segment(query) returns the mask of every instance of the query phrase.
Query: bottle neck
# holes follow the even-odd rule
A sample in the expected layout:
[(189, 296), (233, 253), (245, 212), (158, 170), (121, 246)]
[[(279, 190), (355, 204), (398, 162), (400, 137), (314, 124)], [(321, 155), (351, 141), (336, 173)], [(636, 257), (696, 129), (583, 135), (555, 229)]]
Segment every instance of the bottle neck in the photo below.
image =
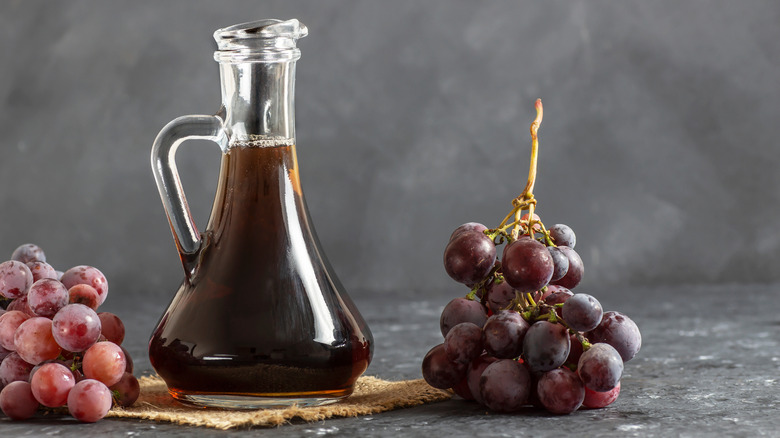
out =
[(295, 144), (294, 90), (295, 70), (295, 59), (271, 62), (220, 62), (220, 68), (222, 91), (222, 103), (224, 108), (225, 128), (230, 139), (230, 146), (241, 144), (264, 147)]

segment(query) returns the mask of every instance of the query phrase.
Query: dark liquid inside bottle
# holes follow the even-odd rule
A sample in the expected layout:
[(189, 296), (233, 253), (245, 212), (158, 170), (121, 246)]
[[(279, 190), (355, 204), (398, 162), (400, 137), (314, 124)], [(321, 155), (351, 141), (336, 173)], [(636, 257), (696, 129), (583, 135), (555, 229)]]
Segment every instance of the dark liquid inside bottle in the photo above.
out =
[(349, 395), (358, 376), (365, 371), (371, 359), (373, 339), (359, 312), (334, 276), (319, 248), (301, 192), (294, 146), (257, 147), (236, 145), (224, 156), (214, 206), (192, 277), (184, 281), (151, 338), (149, 352), (152, 365), (165, 381), (173, 397), (186, 401), (191, 395), (228, 394), (236, 396), (288, 398), (335, 398)]

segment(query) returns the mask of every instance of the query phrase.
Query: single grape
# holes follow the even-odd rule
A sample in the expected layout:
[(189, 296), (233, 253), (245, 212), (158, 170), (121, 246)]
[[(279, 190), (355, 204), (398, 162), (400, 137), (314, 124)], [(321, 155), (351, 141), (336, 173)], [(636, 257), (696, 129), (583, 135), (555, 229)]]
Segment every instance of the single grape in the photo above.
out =
[(586, 387), (598, 392), (604, 392), (612, 390), (619, 382), (623, 371), (624, 365), (619, 353), (610, 345), (605, 343), (593, 343), (589, 349), (582, 354), (578, 363), (578, 374)]
[(120, 346), (121, 349), (125, 356), (126, 362), (126, 366), (125, 371), (129, 373), (133, 373), (134, 369), (134, 364), (132, 358), (127, 350), (122, 346)]
[(118, 406), (125, 407), (132, 406), (138, 398), (140, 394), (140, 386), (138, 380), (129, 372), (125, 372), (119, 382), (113, 385), (109, 388), (114, 395), (114, 399)]
[(446, 305), (442, 312), (440, 320), (440, 328), (443, 336), (446, 336), (450, 329), (456, 325), (465, 322), (471, 322), (480, 327), (484, 326), (487, 319), (487, 315), (484, 308), (481, 303), (464, 298), (455, 298)]
[(496, 247), (492, 240), (484, 234), (472, 231), (462, 233), (449, 242), (444, 251), (444, 267), (449, 276), (459, 283), (470, 285), (476, 284), (487, 276), (492, 269), (496, 260)]
[(23, 296), (15, 299), (11, 301), (6, 310), (8, 311), (17, 310), (22, 312), (30, 316), (38, 316), (33, 313), (28, 304), (28, 294)]
[(620, 391), (620, 382), (611, 390), (606, 392), (597, 392), (585, 387), (585, 397), (583, 403), (584, 408), (596, 409), (605, 407), (613, 403), (618, 398)]
[(25, 321), (31, 317), (23, 312), (16, 310), (12, 310), (0, 315), (0, 347), (1, 347), (9, 351), (15, 351), (16, 348), (14, 344), (14, 335), (19, 326)]
[(34, 365), (26, 362), (15, 352), (11, 352), (0, 364), (0, 386), (7, 385), (15, 381), (28, 381), (29, 377)]
[(15, 261), (19, 261), (23, 263), (36, 262), (36, 261), (45, 262), (46, 258), (44, 251), (38, 246), (34, 244), (23, 244), (15, 249), (12, 254), (11, 259)]
[(21, 297), (27, 294), (33, 282), (33, 276), (28, 266), (24, 263), (14, 260), (0, 263), (0, 295), (12, 299)]
[(523, 350), (523, 341), (529, 328), (529, 324), (524, 320), (520, 314), (514, 311), (504, 311), (489, 317), (483, 329), (483, 341), (484, 347), (488, 354), (498, 358), (507, 359), (511, 359), (520, 355)]
[(585, 395), (585, 387), (577, 374), (566, 368), (557, 368), (544, 373), (539, 379), (537, 385), (537, 394), (540, 402), (549, 412), (557, 414), (568, 414), (575, 411), (582, 405)]
[(68, 304), (57, 312), (52, 321), (52, 330), (54, 338), (59, 345), (66, 350), (73, 352), (79, 352), (84, 351), (96, 343), (101, 333), (101, 324), (102, 320), (94, 310), (82, 304)]
[(580, 257), (574, 250), (566, 246), (559, 246), (559, 248), (569, 260), (569, 267), (565, 276), (552, 283), (563, 286), (569, 289), (573, 289), (581, 282), (584, 271), (584, 266)]
[(100, 298), (99, 304), (101, 304), (105, 301), (108, 291), (108, 282), (102, 272), (96, 268), (90, 266), (82, 265), (71, 268), (64, 273), (60, 281), (69, 289), (78, 284), (87, 284), (91, 286), (97, 291)]
[[(562, 286), (550, 284), (546, 287), (541, 299), (546, 303), (552, 305), (559, 303), (563, 303), (569, 297), (574, 294), (568, 289)], [(559, 298), (548, 298), (559, 292), (562, 292), (566, 294), (566, 298), (564, 299), (560, 295)], [(555, 300), (559, 300), (554, 302), (548, 300)]]
[(588, 339), (592, 342), (601, 342), (609, 344), (616, 349), (624, 362), (631, 360), (641, 348), (641, 334), (636, 324), (627, 316), (619, 312), (610, 311), (605, 312), (599, 325), (587, 334)]
[(570, 350), (564, 365), (570, 366), (577, 367), (580, 358), (583, 352), (583, 348), (582, 344), (579, 340), (575, 334), (570, 334)]
[(61, 351), (61, 347), (56, 341), (52, 332), (52, 320), (44, 317), (33, 317), (23, 322), (16, 331), (14, 337), (14, 342), (16, 351), (25, 361), (34, 365), (38, 364), (46, 360), (54, 359), (58, 357)]
[(502, 262), (502, 272), (507, 283), (520, 292), (534, 292), (548, 284), (553, 273), (553, 262), (549, 252), (543, 244), (531, 239), (519, 239), (509, 244), (505, 250)]
[(76, 383), (73, 375), (69, 369), (63, 365), (58, 363), (47, 363), (40, 367), (35, 373), (31, 380), (31, 387), (34, 397), (43, 405), (49, 407), (59, 407), (65, 405), (67, 401), (69, 393)]
[(57, 280), (57, 274), (55, 270), (52, 266), (45, 262), (36, 261), (34, 262), (28, 262), (27, 265), (30, 270), (32, 274), (33, 282), (46, 278), (51, 279)]
[(467, 364), (457, 362), (453, 362), (448, 359), (443, 344), (439, 344), (431, 349), (424, 358), (422, 364), (422, 374), (427, 383), (433, 387), (441, 389), (447, 389), (453, 387), (464, 377), (467, 370)]
[(553, 261), (554, 269), (550, 281), (555, 281), (559, 280), (565, 276), (568, 271), (569, 265), (569, 261), (563, 251), (557, 247), (549, 246), (547, 248)]
[(89, 379), (98, 380), (109, 386), (114, 384), (120, 380), (126, 368), (126, 360), (121, 347), (109, 341), (97, 342), (84, 353), (82, 364), (83, 375)]
[(570, 327), (577, 331), (586, 332), (592, 330), (598, 326), (601, 321), (603, 313), (602, 306), (596, 298), (587, 294), (578, 293), (569, 298), (563, 305), (561, 314), (563, 318)]
[[(541, 221), (540, 217), (536, 214), (534, 214), (533, 217), (535, 222), (533, 228), (534, 231), (537, 232), (541, 231), (541, 227), (540, 222)], [(527, 214), (522, 215), (521, 220), (526, 221), (529, 219), (529, 213), (525, 213)]]
[(570, 340), (568, 331), (563, 325), (546, 321), (537, 321), (528, 329), (523, 341), (523, 358), (533, 372), (543, 372), (557, 368), (563, 364), (568, 356), (570, 349)]
[(512, 412), (517, 411), (528, 402), (532, 378), (526, 365), (510, 359), (503, 359), (490, 364), (480, 376), (480, 393), (485, 405), (492, 410), (500, 412)]
[(119, 345), (123, 342), (125, 335), (125, 328), (123, 323), (119, 317), (112, 313), (108, 312), (101, 312), (97, 314), (100, 319), (103, 334), (107, 340)]
[(99, 381), (91, 379), (84, 379), (75, 385), (67, 397), (67, 403), (70, 414), (79, 421), (93, 423), (105, 417), (112, 405), (112, 399), (111, 392), (105, 384)]
[(576, 243), (576, 236), (572, 229), (568, 226), (564, 224), (557, 224), (552, 226), (549, 230), (550, 236), (553, 240), (554, 243), (558, 246), (566, 246), (573, 249)]
[(85, 305), (96, 311), (100, 303), (100, 298), (96, 290), (92, 286), (85, 284), (76, 284), (68, 290), (69, 298), (69, 303), (76, 303)]
[(69, 298), (68, 291), (64, 285), (57, 280), (51, 279), (43, 279), (33, 283), (28, 294), (28, 304), (30, 308), (36, 315), (51, 318), (63, 307), (68, 304)]
[(505, 309), (509, 306), (511, 302), (516, 296), (516, 290), (505, 281), (501, 281), (500, 283), (492, 283), (487, 293), (486, 305), (493, 313), (497, 313), (501, 310)]
[(486, 368), (491, 364), (499, 360), (497, 358), (484, 354), (475, 359), (469, 366), (466, 375), (468, 387), (475, 400), (481, 404), (485, 404), (480, 393), (480, 378)]
[(480, 355), (483, 351), (482, 336), (482, 329), (478, 326), (470, 322), (465, 322), (457, 325), (452, 328), (445, 337), (444, 348), (448, 360), (467, 364)]
[(472, 232), (483, 233), (487, 228), (486, 226), (480, 223), (474, 222), (468, 222), (470, 223), (465, 223), (459, 226), (454, 230), (449, 239), (451, 241), (456, 237), (465, 232)]
[(4, 387), (0, 393), (0, 408), (7, 416), (13, 420), (24, 420), (33, 416), (37, 411), (39, 404), (32, 392), (30, 383), (23, 381), (15, 381)]

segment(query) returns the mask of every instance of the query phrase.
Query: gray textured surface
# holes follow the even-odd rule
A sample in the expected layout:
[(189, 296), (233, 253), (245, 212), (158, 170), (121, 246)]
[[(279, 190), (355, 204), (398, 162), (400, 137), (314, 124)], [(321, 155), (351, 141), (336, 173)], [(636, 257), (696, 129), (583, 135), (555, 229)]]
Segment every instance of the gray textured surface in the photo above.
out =
[[(527, 127), (533, 117), (533, 99), (543, 97), (547, 114), (541, 132), (540, 174), (537, 189), (541, 216), (549, 224), (566, 222), (579, 232), (582, 255), (589, 268), (586, 285), (780, 280), (780, 237), (775, 225), (779, 195), (777, 142), (779, 131), (780, 6), (777, 2), (678, 1), (426, 2), (359, 2), (297, 3), (283, 2), (73, 2), (11, 1), (0, 4), (0, 202), (4, 226), (0, 230), (0, 248), (9, 251), (24, 241), (37, 241), (64, 266), (97, 262), (130, 293), (173, 289), (180, 278), (178, 262), (148, 166), (151, 140), (166, 122), (183, 114), (215, 112), (219, 104), (219, 84), (211, 34), (216, 28), (260, 17), (300, 18), (310, 29), (310, 36), (299, 43), (303, 53), (298, 70), (297, 114), (301, 175), (312, 215), (327, 253), (348, 289), (382, 290), (443, 288), (449, 283), (439, 265), (444, 242), (454, 226), (474, 219), (495, 226), (524, 185), (529, 152)], [(205, 224), (216, 183), (218, 152), (211, 144), (199, 143), (178, 154), (185, 187), (199, 223)]]
[[(308, 424), (298, 423), (277, 428), (227, 432), (138, 421), (103, 420), (93, 425), (79, 425), (69, 418), (39, 419), (23, 422), (13, 422), (0, 417), (0, 433), (4, 436), (27, 435), (82, 436), (202, 436), (264, 436), (285, 437), (308, 436), (425, 436), (632, 437), (747, 437), (776, 436), (780, 422), (777, 418), (780, 401), (777, 376), (780, 369), (780, 341), (776, 335), (780, 319), (775, 308), (766, 304), (773, 301), (780, 288), (776, 285), (761, 287), (732, 286), (656, 288), (615, 288), (594, 292), (606, 309), (623, 311), (637, 323), (643, 333), (643, 346), (637, 357), (625, 364), (620, 398), (611, 406), (602, 410), (580, 411), (568, 416), (556, 416), (537, 411), (509, 415), (491, 414), (473, 403), (457, 400), (363, 417), (331, 420)], [(367, 373), (391, 380), (419, 378), (422, 358), (429, 348), (442, 341), (438, 323), (439, 312), (452, 296), (438, 293), (424, 297), (407, 294), (401, 296), (375, 295), (356, 300), (374, 333), (377, 351)], [(148, 362), (138, 358), (145, 350), (145, 327), (155, 324), (157, 318), (134, 309), (131, 328), (126, 345), (137, 359), (139, 370), (148, 369)], [(116, 300), (115, 304), (131, 308), (134, 304)]]

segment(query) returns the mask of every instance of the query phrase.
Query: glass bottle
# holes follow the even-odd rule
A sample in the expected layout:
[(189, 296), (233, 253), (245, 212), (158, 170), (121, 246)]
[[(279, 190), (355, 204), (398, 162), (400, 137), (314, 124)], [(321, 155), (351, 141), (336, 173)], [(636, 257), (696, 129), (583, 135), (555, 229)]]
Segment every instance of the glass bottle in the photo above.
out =
[[(322, 405), (350, 395), (356, 380), (366, 369), (372, 357), (373, 339), (369, 328), (336, 277), (320, 247), (305, 204), (299, 178), (296, 151), (294, 113), (294, 84), (296, 60), (301, 56), (295, 41), (307, 34), (307, 28), (296, 20), (264, 20), (223, 28), (214, 33), (219, 48), (214, 57), (220, 63), (222, 109), (214, 116), (184, 116), (171, 121), (157, 136), (152, 151), (153, 171), (186, 276), (152, 335), (149, 347), (150, 361), (176, 400), (195, 405), (229, 408), (248, 408)], [(213, 208), (205, 231), (200, 234), (189, 211), (175, 164), (175, 152), (185, 139), (211, 139), (223, 150), (220, 174)]]

